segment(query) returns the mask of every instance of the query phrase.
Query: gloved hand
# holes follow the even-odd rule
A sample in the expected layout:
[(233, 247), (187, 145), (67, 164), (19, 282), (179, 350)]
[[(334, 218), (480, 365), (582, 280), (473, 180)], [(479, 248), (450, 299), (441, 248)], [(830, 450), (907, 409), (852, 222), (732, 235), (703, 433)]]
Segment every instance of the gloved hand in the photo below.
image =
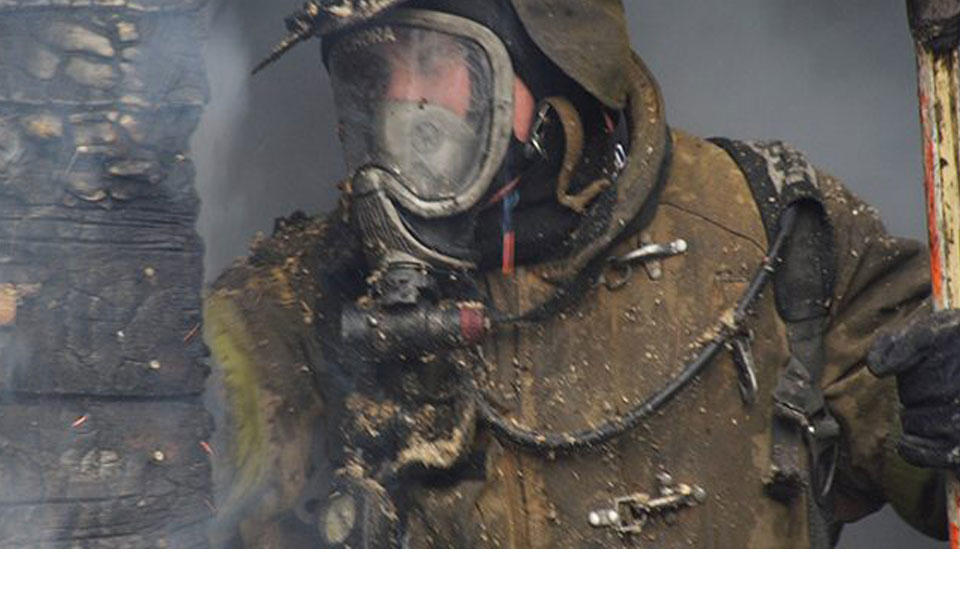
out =
[(960, 471), (960, 311), (953, 310), (934, 313), (920, 319), (895, 334), (881, 336), (874, 344), (868, 356), (868, 368), (878, 377), (896, 375), (901, 407), (903, 434), (898, 450), (907, 461), (917, 466)]

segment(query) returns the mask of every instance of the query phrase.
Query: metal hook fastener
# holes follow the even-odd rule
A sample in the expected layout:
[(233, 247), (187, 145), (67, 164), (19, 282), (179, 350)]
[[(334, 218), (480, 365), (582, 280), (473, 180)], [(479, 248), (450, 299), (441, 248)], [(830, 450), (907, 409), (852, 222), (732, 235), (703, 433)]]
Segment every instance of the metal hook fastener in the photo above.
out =
[(618, 176), (625, 168), (627, 163), (627, 153), (622, 143), (616, 143), (614, 150), (614, 165)]
[(544, 145), (544, 130), (549, 119), (548, 118), (552, 108), (550, 104), (544, 104), (539, 110), (532, 126), (529, 140), (526, 145), (525, 151), (527, 160), (548, 158), (546, 149)]
[(681, 238), (667, 244), (644, 244), (639, 248), (624, 255), (619, 257), (612, 257), (611, 262), (622, 264), (634, 264), (650, 260), (670, 257), (679, 255), (688, 251), (688, 243)]
[(742, 400), (746, 406), (752, 406), (756, 404), (759, 393), (759, 383), (755, 359), (751, 348), (752, 336), (751, 332), (745, 332), (732, 338), (727, 347), (731, 350), (738, 375), (738, 382)]
[(592, 511), (588, 514), (588, 521), (593, 528), (609, 528), (622, 535), (639, 535), (651, 517), (674, 511), (699, 505), (706, 501), (707, 493), (702, 487), (680, 484), (674, 488), (666, 487), (661, 490), (661, 497), (653, 498), (647, 494), (640, 493), (615, 499), (613, 507)]
[(610, 278), (605, 273), (600, 276), (598, 283), (605, 286), (609, 291), (615, 291), (623, 288), (633, 276), (633, 265), (671, 257), (686, 253), (690, 247), (684, 239), (678, 239), (666, 244), (644, 244), (637, 249), (621, 256), (613, 256), (608, 259), (608, 266), (618, 272), (619, 276), (615, 278)]

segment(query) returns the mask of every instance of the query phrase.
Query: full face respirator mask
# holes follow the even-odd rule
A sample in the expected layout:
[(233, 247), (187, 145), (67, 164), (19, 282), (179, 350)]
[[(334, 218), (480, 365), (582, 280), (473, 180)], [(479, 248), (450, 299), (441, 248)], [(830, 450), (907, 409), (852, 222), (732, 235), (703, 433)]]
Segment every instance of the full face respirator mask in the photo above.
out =
[(340, 121), (340, 135), (350, 176), (348, 187), (351, 219), (359, 232), (372, 274), (371, 303), (345, 310), (342, 321), (343, 341), (362, 348), (368, 356), (391, 356), (476, 344), (489, 326), (483, 306), (473, 301), (434, 302), (449, 295), (438, 288), (438, 278), (445, 285), (477, 267), (475, 243), (477, 215), (504, 175), (504, 166), (519, 144), (514, 135), (514, 73), (507, 47), (492, 31), (473, 21), (455, 15), (425, 10), (396, 10), (388, 16), (324, 41), (324, 51)]

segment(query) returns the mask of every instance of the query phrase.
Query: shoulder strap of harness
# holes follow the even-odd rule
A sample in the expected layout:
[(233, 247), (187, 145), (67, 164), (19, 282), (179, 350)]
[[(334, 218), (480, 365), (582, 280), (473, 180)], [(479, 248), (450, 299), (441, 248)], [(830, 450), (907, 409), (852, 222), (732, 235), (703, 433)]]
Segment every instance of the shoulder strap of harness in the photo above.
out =
[[(774, 240), (780, 228), (780, 217), (788, 207), (796, 205), (798, 209), (795, 229), (781, 255), (782, 262), (774, 277), (774, 291), (778, 312), (786, 327), (791, 357), (774, 393), (771, 470), (767, 483), (767, 494), (778, 500), (789, 504), (806, 490), (811, 527), (811, 544), (815, 547), (833, 546), (839, 530), (832, 525), (832, 490), (838, 455), (839, 426), (826, 405), (820, 384), (825, 362), (824, 336), (836, 279), (833, 231), (825, 210), (816, 172), (800, 152), (781, 142), (742, 142), (718, 138), (709, 140), (725, 150), (743, 171), (757, 204), (769, 241)], [(804, 445), (808, 456), (803, 458)]]

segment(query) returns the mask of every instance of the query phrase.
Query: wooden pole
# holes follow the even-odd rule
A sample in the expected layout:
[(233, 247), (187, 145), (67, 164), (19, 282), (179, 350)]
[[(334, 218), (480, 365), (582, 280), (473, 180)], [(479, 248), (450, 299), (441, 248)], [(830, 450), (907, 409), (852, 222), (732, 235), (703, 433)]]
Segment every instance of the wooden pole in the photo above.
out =
[[(911, 28), (915, 39), (918, 65), (920, 112), (922, 126), (926, 200), (934, 310), (960, 309), (960, 56), (957, 33), (960, 22), (960, 0), (908, 0)], [(960, 549), (960, 483), (952, 474), (947, 480), (947, 507), (951, 548)]]

